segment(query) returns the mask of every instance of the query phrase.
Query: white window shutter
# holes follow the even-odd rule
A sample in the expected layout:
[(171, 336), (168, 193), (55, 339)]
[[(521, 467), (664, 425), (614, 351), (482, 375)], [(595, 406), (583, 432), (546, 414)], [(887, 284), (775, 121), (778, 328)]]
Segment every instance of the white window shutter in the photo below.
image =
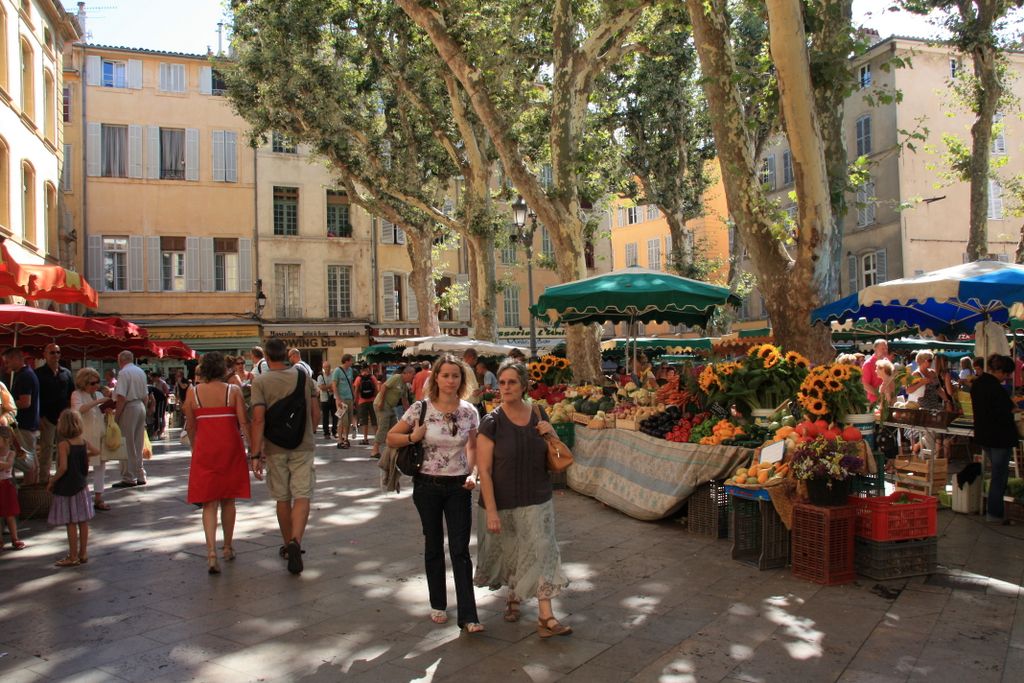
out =
[(87, 243), (87, 276), (90, 283), (96, 291), (104, 291), (105, 287), (106, 279), (103, 272), (103, 237), (100, 235), (89, 235)]
[(225, 181), (224, 139), (225, 135), (224, 131), (214, 130), (212, 133), (212, 180), (217, 181)]
[(102, 62), (100, 56), (86, 56), (86, 84), (90, 86), (101, 86)]
[(162, 290), (162, 272), (161, 241), (159, 236), (148, 236), (146, 239), (146, 267), (148, 287), (148, 291), (154, 292), (158, 292)]
[(187, 73), (185, 65), (181, 64), (172, 65), (172, 69), (174, 92), (184, 93), (187, 89)]
[(457, 317), (459, 321), (469, 321), (471, 316), (471, 311), (469, 299), (470, 295), (469, 280), (469, 275), (465, 273), (458, 273), (456, 276), (456, 284), (465, 285), (465, 297), (458, 305)]
[(396, 321), (397, 315), (395, 304), (395, 291), (394, 274), (386, 273), (382, 275), (383, 305), (383, 319), (386, 321)]
[(239, 280), (237, 290), (240, 292), (251, 292), (253, 283), (252, 268), (252, 239), (246, 238), (240, 238), (238, 241), (238, 247), (239, 251), (238, 256), (239, 261), (238, 272), (238, 276)]
[(142, 89), (143, 85), (143, 64), (141, 60), (128, 60), (128, 87), (131, 89)]
[(385, 219), (381, 219), (381, 239), (383, 244), (395, 244), (395, 227), (391, 222)]
[(406, 239), (404, 230), (396, 226), (394, 229), (395, 231), (395, 243), (403, 245), (406, 244)]
[(237, 133), (230, 131), (224, 131), (224, 150), (223, 154), (224, 158), (225, 177), (225, 181), (230, 182), (237, 182)]
[(618, 226), (622, 226), (626, 225), (626, 212), (624, 207), (618, 207)]
[(881, 283), (888, 280), (887, 273), (887, 257), (885, 248), (876, 251), (875, 255), (876, 257), (876, 283)]
[(143, 178), (143, 126), (134, 124), (129, 125), (128, 144), (129, 142), (129, 161), (128, 176), (134, 178)]
[(159, 91), (166, 92), (170, 90), (170, 65), (166, 63), (159, 63), (159, 74), (158, 87)]
[(406, 305), (407, 310), (406, 315), (406, 320), (413, 321), (418, 321), (419, 317), (418, 304), (416, 297), (416, 295), (409, 277), (407, 275), (405, 279)]
[(129, 291), (136, 292), (144, 291), (144, 281), (143, 250), (144, 248), (143, 237), (139, 235), (131, 235), (128, 240), (129, 244), (128, 265), (128, 269)]
[(199, 84), (200, 93), (206, 95), (212, 95), (212, 67), (208, 66), (200, 67), (200, 75)]
[(201, 290), (204, 292), (210, 292), (214, 291), (214, 238), (210, 237), (200, 237), (200, 247), (199, 247), (201, 258), (200, 262), (201, 268)]
[(145, 165), (146, 165), (146, 178), (153, 179), (159, 179), (160, 175), (160, 130), (158, 126), (147, 126), (147, 137)]
[(859, 290), (858, 284), (859, 280), (858, 265), (858, 260), (856, 256), (850, 255), (848, 258), (848, 295), (857, 293)]
[(200, 237), (186, 237), (185, 272), (186, 270), (186, 290), (193, 292), (200, 291), (201, 282), (200, 269)]
[(87, 158), (86, 167), (88, 176), (100, 176), (102, 172), (101, 131), (101, 123), (88, 122), (87, 125), (87, 141), (86, 154)]
[(185, 176), (186, 180), (199, 181), (199, 130), (196, 128), (188, 128), (186, 131), (186, 161)]

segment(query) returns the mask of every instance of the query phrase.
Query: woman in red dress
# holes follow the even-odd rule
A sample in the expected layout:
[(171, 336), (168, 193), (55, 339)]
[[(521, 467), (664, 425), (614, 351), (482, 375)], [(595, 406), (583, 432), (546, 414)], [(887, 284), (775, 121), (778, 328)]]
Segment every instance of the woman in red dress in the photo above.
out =
[(226, 382), (227, 369), (223, 355), (218, 352), (210, 352), (203, 355), (198, 369), (204, 381), (189, 389), (183, 407), (192, 453), (188, 487), (188, 503), (202, 504), (209, 574), (218, 574), (220, 570), (216, 549), (217, 510), (220, 506), (224, 540), (222, 554), (225, 560), (233, 560), (235, 556), (232, 546), (233, 533), (236, 514), (235, 498), (250, 498), (249, 468), (246, 458), (245, 443), (249, 441), (250, 433), (246, 408), (240, 388)]

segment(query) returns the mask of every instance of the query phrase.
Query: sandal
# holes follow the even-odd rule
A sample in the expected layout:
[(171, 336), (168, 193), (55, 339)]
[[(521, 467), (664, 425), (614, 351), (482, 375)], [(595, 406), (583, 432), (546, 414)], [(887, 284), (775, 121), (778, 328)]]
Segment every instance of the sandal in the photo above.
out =
[(86, 554), (80, 554), (79, 559), (79, 563), (82, 564), (87, 564), (88, 562), (88, 555)]
[(94, 501), (94, 509), (101, 511), (107, 511), (111, 510), (110, 505), (105, 502), (106, 501), (100, 501)]
[(506, 608), (504, 614), (504, 620), (507, 622), (517, 622), (520, 618), (520, 611), (519, 606), (521, 602), (517, 599), (507, 599)]
[(220, 574), (220, 569), (217, 557), (216, 552), (211, 552), (213, 553), (208, 553), (208, 574), (213, 575)]
[(538, 623), (537, 630), (540, 637), (545, 638), (558, 635), (567, 635), (572, 633), (572, 628), (561, 624), (554, 616), (551, 617), (538, 619)]
[(475, 622), (468, 622), (461, 627), (467, 633), (477, 633), (485, 631), (485, 627), (481, 623)]
[(351, 447), (350, 440), (346, 439), (339, 443), (339, 448), (344, 449), (348, 449)]
[(230, 561), (235, 559), (236, 555), (231, 545), (224, 545), (222, 549), (222, 556), (225, 560)]
[(66, 567), (72, 567), (80, 565), (80, 560), (77, 558), (73, 558), (70, 556), (66, 556), (66, 557), (56, 562), (54, 566), (63, 568)]
[(445, 624), (448, 620), (448, 616), (444, 610), (436, 610), (432, 609), (430, 613), (430, 618), (433, 623), (438, 624)]
[(23, 550), (26, 546), (25, 542), (17, 539), (12, 541), (12, 546), (13, 550)]

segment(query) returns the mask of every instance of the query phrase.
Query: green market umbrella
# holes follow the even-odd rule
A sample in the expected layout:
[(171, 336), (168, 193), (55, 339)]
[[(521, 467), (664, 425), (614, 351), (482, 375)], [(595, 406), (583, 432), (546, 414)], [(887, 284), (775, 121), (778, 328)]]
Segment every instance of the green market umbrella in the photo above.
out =
[[(710, 338), (672, 338), (640, 337), (632, 341), (639, 349), (662, 349), (668, 352), (675, 352), (682, 353), (688, 350), (711, 350), (712, 343)], [(601, 342), (602, 351), (615, 350), (624, 350), (631, 346), (630, 340), (621, 337)]]
[(632, 267), (548, 288), (529, 309), (534, 316), (547, 319), (552, 323), (580, 324), (628, 322), (632, 330), (638, 322), (658, 322), (705, 326), (717, 307), (726, 304), (739, 305), (742, 301), (727, 288), (693, 280), (664, 272)]

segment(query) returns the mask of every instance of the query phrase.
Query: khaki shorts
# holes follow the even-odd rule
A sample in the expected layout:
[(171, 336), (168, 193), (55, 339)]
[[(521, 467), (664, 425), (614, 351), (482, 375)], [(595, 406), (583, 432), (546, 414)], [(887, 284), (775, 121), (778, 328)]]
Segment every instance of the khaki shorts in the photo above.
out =
[(275, 501), (288, 501), (299, 498), (311, 499), (316, 480), (314, 464), (314, 451), (293, 451), (288, 453), (274, 454), (268, 454), (266, 462), (266, 481), (268, 492)]

